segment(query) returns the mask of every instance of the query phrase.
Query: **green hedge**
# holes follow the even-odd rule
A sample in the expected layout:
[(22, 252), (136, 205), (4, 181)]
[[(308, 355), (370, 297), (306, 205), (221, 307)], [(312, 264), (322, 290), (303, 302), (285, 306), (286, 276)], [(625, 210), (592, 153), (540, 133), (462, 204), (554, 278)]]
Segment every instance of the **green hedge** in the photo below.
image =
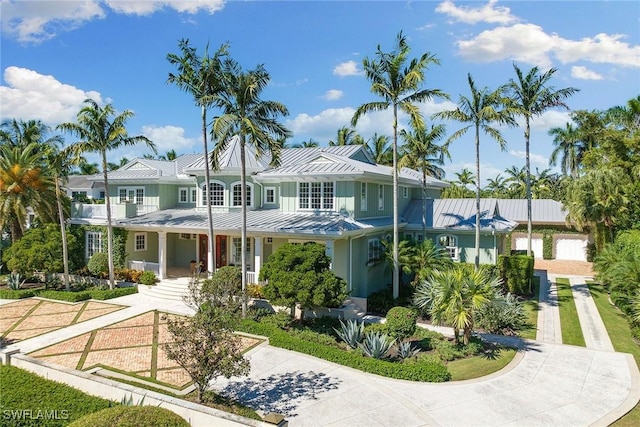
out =
[(443, 364), (432, 361), (425, 361), (418, 363), (397, 363), (364, 357), (361, 354), (303, 340), (297, 337), (293, 337), (286, 332), (268, 325), (261, 324), (252, 320), (244, 319), (240, 326), (240, 330), (249, 333), (269, 337), (269, 344), (278, 347), (303, 353), (345, 366), (357, 369), (366, 372), (392, 378), (426, 382), (442, 382), (451, 380), (451, 375)]
[(517, 295), (526, 295), (530, 293), (530, 287), (533, 276), (534, 268), (534, 258), (523, 255), (513, 255), (509, 256), (503, 255), (498, 256), (498, 267), (500, 276), (507, 291)]
[(544, 233), (543, 236), (543, 259), (548, 260), (554, 259), (553, 258), (553, 233)]
[(7, 290), (7, 289), (0, 290), (0, 299), (19, 299), (37, 296), (44, 298), (52, 299), (70, 302), (77, 302), (91, 299), (98, 300), (106, 300), (132, 294), (137, 293), (137, 287), (128, 287), (124, 288), (120, 288), (101, 290), (103, 289), (91, 289), (78, 292), (59, 291), (40, 289)]
[(0, 393), (0, 424), (4, 426), (44, 426), (49, 427), (64, 426), (86, 415), (104, 409), (113, 404), (107, 400), (90, 396), (68, 385), (46, 379), (16, 367), (0, 365), (0, 383), (2, 387), (2, 393)]

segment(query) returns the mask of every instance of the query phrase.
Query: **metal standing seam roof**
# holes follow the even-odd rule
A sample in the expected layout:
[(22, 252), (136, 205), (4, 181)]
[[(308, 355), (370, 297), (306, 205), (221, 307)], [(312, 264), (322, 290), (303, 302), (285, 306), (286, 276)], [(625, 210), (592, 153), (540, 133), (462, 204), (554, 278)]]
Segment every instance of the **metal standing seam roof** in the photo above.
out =
[[(277, 210), (257, 210), (247, 212), (247, 231), (257, 233), (281, 233), (323, 235), (336, 235), (388, 225), (390, 218), (378, 219), (371, 221), (358, 221), (340, 214), (310, 214), (281, 212)], [(161, 230), (167, 228), (188, 230), (198, 229), (207, 230), (207, 216), (206, 211), (191, 209), (167, 209), (132, 218), (120, 220), (118, 224), (133, 227), (137, 227)], [(241, 227), (241, 211), (237, 211), (213, 213), (214, 230), (218, 232), (239, 232)]]
[[(233, 170), (239, 170), (241, 167), (240, 154), (240, 140), (238, 136), (234, 136), (228, 143), (224, 151), (219, 155), (218, 159), (219, 169), (222, 170), (228, 169)], [(255, 149), (248, 143), (245, 147), (245, 167), (248, 172), (253, 172), (265, 170), (269, 167), (269, 163), (270, 157), (264, 156), (257, 158)], [(207, 157), (201, 155), (190, 164), (186, 165), (182, 171), (188, 172), (203, 171), (205, 168), (205, 163), (213, 151), (211, 151)]]
[[(476, 199), (427, 199), (427, 227), (433, 229), (468, 230), (475, 230), (476, 216)], [(480, 199), (480, 227), (482, 231), (508, 232), (517, 226), (517, 223), (497, 213), (497, 199)], [(404, 216), (407, 222), (411, 227), (422, 226), (423, 200), (413, 200), (405, 211)]]
[[(568, 212), (563, 207), (562, 203), (551, 199), (532, 199), (532, 222), (543, 224), (566, 224), (566, 219)], [(527, 210), (527, 199), (498, 199), (497, 201), (500, 214), (505, 217), (518, 222), (526, 223), (528, 219)]]
[[(102, 175), (69, 175), (64, 186), (66, 188), (70, 190), (77, 189), (81, 189), (100, 188), (104, 187), (104, 183), (102, 181), (103, 178)], [(99, 177), (100, 181), (94, 181), (89, 178)]]

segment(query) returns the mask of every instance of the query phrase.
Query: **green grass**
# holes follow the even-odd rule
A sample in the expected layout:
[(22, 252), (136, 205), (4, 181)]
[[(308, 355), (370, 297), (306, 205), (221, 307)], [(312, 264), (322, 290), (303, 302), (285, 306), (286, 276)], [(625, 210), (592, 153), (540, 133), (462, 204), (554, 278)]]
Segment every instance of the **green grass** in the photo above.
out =
[(539, 305), (540, 276), (534, 276), (532, 283), (532, 294), (530, 298), (524, 300), (523, 304), (527, 319), (531, 327), (519, 331), (519, 334), (522, 338), (535, 339), (537, 334), (537, 326), (538, 314), (540, 310)]
[[(609, 302), (608, 295), (602, 285), (591, 282), (589, 282), (588, 286), (613, 345), (615, 350), (619, 352), (631, 353), (635, 359), (639, 367), (640, 365), (640, 347), (634, 340), (627, 319), (623, 313)], [(612, 425), (618, 427), (636, 426), (640, 425), (640, 406), (636, 405), (636, 407), (622, 418)]]
[[(83, 416), (114, 405), (107, 400), (91, 396), (67, 385), (46, 379), (16, 367), (0, 365), (0, 384), (2, 388), (0, 395), (0, 412), (4, 426), (65, 426)], [(47, 411), (50, 419), (40, 413), (41, 417), (37, 417), (39, 411)], [(22, 421), (15, 418), (22, 415)]]
[(457, 381), (471, 379), (481, 377), (498, 371), (506, 366), (515, 357), (516, 349), (501, 349), (493, 353), (492, 357), (482, 356), (476, 356), (468, 358), (455, 360), (447, 363), (447, 367), (452, 377), (452, 381)]
[(563, 344), (573, 345), (586, 347), (586, 345), (580, 324), (576, 307), (569, 280), (565, 278), (558, 278), (556, 282), (557, 284), (557, 292), (560, 315), (561, 331)]

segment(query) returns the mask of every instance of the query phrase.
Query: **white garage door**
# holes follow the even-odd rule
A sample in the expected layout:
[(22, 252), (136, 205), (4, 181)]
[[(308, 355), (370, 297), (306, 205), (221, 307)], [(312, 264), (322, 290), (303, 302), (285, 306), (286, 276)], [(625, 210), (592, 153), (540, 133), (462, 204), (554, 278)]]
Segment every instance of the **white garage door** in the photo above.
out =
[(586, 261), (586, 255), (587, 241), (583, 239), (567, 238), (561, 238), (556, 241), (556, 259)]
[[(535, 258), (543, 258), (543, 246), (541, 238), (532, 238), (532, 250), (534, 254)], [(515, 250), (527, 250), (527, 241), (528, 241), (527, 237), (517, 237), (515, 241)]]

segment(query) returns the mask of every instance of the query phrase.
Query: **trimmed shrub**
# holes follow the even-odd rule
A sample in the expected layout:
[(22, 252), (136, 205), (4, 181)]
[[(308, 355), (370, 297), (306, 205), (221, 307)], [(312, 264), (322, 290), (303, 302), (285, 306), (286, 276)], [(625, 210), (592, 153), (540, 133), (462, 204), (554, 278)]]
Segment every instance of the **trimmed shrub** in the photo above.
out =
[(151, 271), (145, 271), (139, 276), (138, 283), (145, 285), (154, 285), (157, 281), (156, 274)]
[(534, 267), (534, 258), (523, 255), (514, 255), (510, 256), (500, 255), (498, 258), (498, 266), (501, 280), (507, 292), (518, 295), (526, 295), (530, 293), (531, 285), (531, 281), (533, 277)]
[(69, 427), (107, 427), (118, 426), (125, 427), (129, 426), (134, 427), (187, 427), (190, 425), (186, 420), (169, 410), (161, 407), (149, 406), (118, 406), (109, 408), (87, 415), (71, 424)]
[(90, 294), (91, 299), (98, 300), (106, 300), (123, 296), (132, 294), (137, 293), (137, 288), (134, 286), (130, 287), (109, 289), (104, 290), (100, 289), (90, 290), (86, 292)]
[(260, 299), (264, 299), (264, 295), (262, 291), (263, 286), (258, 284), (247, 284), (246, 291), (247, 289), (247, 295), (249, 298)]
[(390, 335), (396, 338), (401, 339), (412, 336), (416, 329), (417, 311), (404, 307), (393, 307), (388, 312), (386, 316), (386, 328)]
[(7, 289), (0, 289), (0, 299), (20, 299), (34, 297), (35, 293), (34, 290), (26, 289), (15, 290)]
[(97, 277), (105, 277), (108, 273), (109, 269), (108, 258), (108, 254), (101, 252), (96, 252), (90, 259), (87, 265), (89, 272), (93, 275)]
[(543, 236), (543, 259), (548, 260), (554, 259), (553, 258), (553, 234), (551, 233), (544, 233)]
[(91, 295), (87, 292), (84, 291), (80, 292), (54, 291), (55, 290), (42, 290), (37, 293), (39, 297), (58, 300), (70, 302), (76, 302), (83, 301), (91, 299)]
[(9, 426), (42, 426), (50, 427), (65, 426), (87, 414), (109, 407), (112, 403), (105, 399), (90, 396), (68, 385), (43, 378), (29, 372), (13, 366), (0, 365), (0, 382), (3, 386), (0, 395), (0, 407), (2, 411), (19, 410), (32, 410), (35, 416), (37, 410), (48, 411), (57, 411), (58, 419), (42, 417), (38, 418), (34, 417), (28, 420), (11, 420), (3, 419), (2, 425)]
[(303, 353), (366, 372), (392, 378), (426, 382), (442, 382), (451, 380), (451, 375), (444, 364), (432, 360), (418, 363), (397, 363), (364, 357), (356, 352), (351, 352), (328, 346), (306, 341), (299, 338), (290, 336), (287, 332), (264, 324), (245, 319), (241, 323), (239, 330), (250, 333), (269, 337), (270, 345)]

